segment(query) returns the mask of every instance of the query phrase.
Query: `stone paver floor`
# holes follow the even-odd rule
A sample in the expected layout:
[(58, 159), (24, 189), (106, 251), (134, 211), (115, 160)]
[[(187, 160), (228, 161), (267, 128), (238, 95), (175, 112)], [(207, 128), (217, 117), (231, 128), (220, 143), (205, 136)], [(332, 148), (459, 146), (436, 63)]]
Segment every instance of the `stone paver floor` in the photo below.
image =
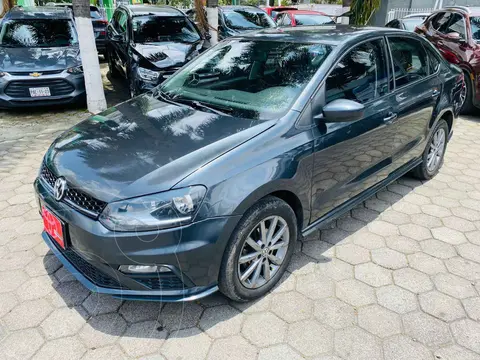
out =
[(121, 301), (91, 293), (69, 275), (39, 238), (42, 228), (32, 188), (43, 153), (58, 133), (86, 116), (80, 109), (53, 113), (36, 113), (30, 116), (0, 112), (2, 135), (0, 142), (0, 347), (0, 359), (124, 359), (128, 358), (181, 360), (207, 359), (310, 360), (359, 359), (413, 360), (417, 359), (480, 360), (480, 122), (473, 118), (459, 120), (441, 172), (435, 179), (424, 183), (404, 177), (342, 218), (301, 242), (281, 285), (270, 294), (257, 302), (246, 304), (232, 303), (219, 294), (192, 303), (174, 304)]

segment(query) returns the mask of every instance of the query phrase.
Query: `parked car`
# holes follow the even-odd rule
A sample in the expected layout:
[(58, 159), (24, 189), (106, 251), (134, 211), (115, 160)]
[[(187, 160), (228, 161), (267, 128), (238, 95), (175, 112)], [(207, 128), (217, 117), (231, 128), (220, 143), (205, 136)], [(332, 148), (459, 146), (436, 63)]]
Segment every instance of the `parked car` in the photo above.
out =
[(439, 10), (431, 14), (424, 22), (416, 28), (416, 32), (426, 38), (433, 43), (448, 61), (458, 66), (463, 70), (466, 84), (466, 99), (462, 109), (462, 113), (471, 113), (476, 109), (480, 107), (480, 91), (478, 91), (480, 84), (480, 48), (478, 44), (480, 40), (480, 7), (472, 8), (458, 6)]
[(107, 30), (108, 41), (107, 48), (107, 56), (109, 69), (112, 76), (120, 75), (127, 79), (131, 96), (150, 90), (163, 81), (187, 62), (199, 54), (202, 50), (204, 39), (195, 24), (182, 12), (175, 8), (168, 6), (134, 5), (129, 6), (121, 5), (115, 11)]
[[(90, 14), (92, 21), (96, 45), (97, 50), (100, 55), (105, 55), (106, 49), (106, 29), (108, 22), (104, 17), (97, 6), (90, 5)], [(55, 6), (60, 6), (67, 7), (73, 11), (73, 5), (69, 3), (54, 3)]]
[(420, 179), (430, 179), (438, 173), (458, 113), (463, 79), (461, 70), (445, 61), (432, 45), (415, 34), (387, 28), (354, 28), (338, 25), (333, 27), (271, 29), (236, 36), (217, 45), (190, 62), (151, 93), (142, 95), (78, 124), (56, 139), (45, 155), (35, 186), (45, 225), (44, 240), (61, 262), (90, 290), (123, 298), (170, 301), (193, 300), (220, 290), (232, 300), (247, 301), (260, 297), (272, 289), (282, 276), (296, 247), (297, 234), (307, 235), (325, 223), (347, 212), (410, 170)]
[(70, 10), (53, 7), (15, 7), (6, 14), (0, 24), (0, 107), (4, 108), (15, 107), (34, 107), (43, 105), (62, 104), (82, 102), (85, 100), (85, 88), (75, 24)]
[[(267, 28), (275, 28), (276, 26), (272, 18), (263, 10), (254, 6), (238, 6), (218, 6), (218, 40), (220, 41), (234, 35)], [(196, 9), (191, 9), (186, 12), (186, 15), (193, 21), (195, 21), (196, 15)]]
[(328, 25), (334, 25), (336, 24), (334, 20), (323, 12), (312, 11), (308, 10), (290, 10), (279, 13), (277, 16), (276, 21), (277, 25), (283, 27), (294, 26), (305, 26)]
[(296, 7), (282, 6), (269, 6), (264, 8), (265, 12), (273, 19), (277, 19), (276, 18), (279, 12), (281, 12), (289, 10), (297, 10), (297, 8)]
[(385, 25), (387, 27), (400, 29), (404, 30), (411, 31), (413, 32), (417, 26), (421, 24), (430, 14), (428, 13), (416, 13), (405, 16), (401, 19), (396, 19), (392, 20)]

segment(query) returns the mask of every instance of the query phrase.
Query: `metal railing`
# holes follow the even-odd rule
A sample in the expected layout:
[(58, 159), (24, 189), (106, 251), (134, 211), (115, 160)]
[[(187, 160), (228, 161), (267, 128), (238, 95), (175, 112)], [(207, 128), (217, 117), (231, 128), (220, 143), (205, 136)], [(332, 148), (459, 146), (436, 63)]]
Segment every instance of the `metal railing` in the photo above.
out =
[(390, 10), (387, 14), (386, 23), (387, 23), (395, 19), (399, 19), (411, 14), (420, 13), (430, 13), (434, 11), (434, 8), (397, 8)]

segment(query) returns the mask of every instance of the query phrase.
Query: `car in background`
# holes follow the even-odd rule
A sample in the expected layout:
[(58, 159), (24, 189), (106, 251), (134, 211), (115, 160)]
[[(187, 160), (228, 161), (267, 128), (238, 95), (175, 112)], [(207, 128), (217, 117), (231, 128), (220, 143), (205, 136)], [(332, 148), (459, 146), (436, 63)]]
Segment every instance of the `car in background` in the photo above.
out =
[(218, 39), (219, 41), (234, 35), (245, 33), (251, 31), (266, 29), (276, 27), (274, 20), (263, 10), (254, 6), (218, 6), (218, 12), (219, 16), (218, 23)]
[(284, 27), (307, 26), (330, 25), (335, 25), (335, 20), (322, 12), (313, 11), (307, 10), (287, 10), (289, 11), (280, 12), (277, 16), (276, 20), (277, 26)]
[(248, 301), (267, 294), (282, 278), (300, 239), (357, 206), (409, 170), (424, 181), (438, 174), (454, 126), (463, 79), (461, 69), (446, 62), (430, 43), (413, 33), (385, 28), (358, 28), (338, 25), (299, 28), (271, 29), (238, 35), (216, 45), (187, 64), (155, 90), (118, 105), (71, 128), (57, 138), (45, 154), (35, 186), (45, 227), (42, 237), (50, 249), (84, 286), (93, 291), (127, 299), (167, 301), (195, 300), (219, 290), (234, 301)]
[(396, 19), (392, 20), (385, 25), (385, 27), (394, 28), (410, 31), (414, 31), (416, 27), (422, 23), (430, 14), (428, 13), (415, 13), (406, 16), (401, 19)]
[(4, 108), (17, 107), (35, 107), (45, 105), (85, 102), (85, 85), (76, 29), (71, 10), (54, 7), (14, 7), (4, 17), (0, 24), (0, 107)]
[(107, 57), (110, 74), (114, 76), (122, 76), (127, 79), (131, 97), (152, 89), (171, 75), (186, 63), (198, 55), (203, 49), (204, 39), (195, 24), (181, 11), (173, 7), (167, 6), (137, 5), (121, 5), (115, 11), (107, 30)]
[[(106, 30), (108, 22), (102, 14), (97, 6), (90, 5), (90, 14), (92, 21), (97, 52), (102, 55), (105, 55), (106, 49)], [(67, 7), (73, 11), (73, 6), (69, 3), (48, 3), (56, 6)]]
[(273, 19), (277, 19), (276, 18), (279, 12), (290, 10), (297, 10), (297, 8), (296, 7), (282, 6), (269, 6), (262, 9)]
[(468, 7), (456, 6), (435, 11), (420, 25), (416, 27), (416, 32), (430, 41), (442, 54), (445, 59), (461, 68), (464, 74), (466, 87), (465, 101), (462, 108), (462, 113), (468, 114), (473, 112), (480, 107), (480, 7)]

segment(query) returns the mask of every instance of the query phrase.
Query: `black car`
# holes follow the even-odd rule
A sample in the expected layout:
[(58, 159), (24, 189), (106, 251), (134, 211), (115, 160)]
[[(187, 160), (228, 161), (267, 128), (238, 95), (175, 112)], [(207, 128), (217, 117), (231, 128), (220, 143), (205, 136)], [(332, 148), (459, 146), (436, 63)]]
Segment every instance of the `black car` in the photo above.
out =
[(0, 23), (0, 108), (23, 107), (33, 107), (56, 104), (85, 103), (85, 86), (77, 34), (73, 17), (71, 10), (54, 7), (14, 7), (4, 17)]
[[(231, 36), (251, 31), (266, 29), (276, 27), (275, 21), (263, 10), (254, 6), (220, 6), (218, 9), (218, 40), (220, 41)], [(196, 14), (195, 9), (189, 9), (186, 13), (190, 19), (195, 20), (196, 18)], [(205, 29), (206, 32), (209, 29)]]
[(45, 224), (44, 240), (59, 259), (89, 289), (123, 298), (170, 301), (193, 300), (219, 290), (235, 301), (246, 301), (264, 295), (278, 282), (288, 265), (298, 239), (297, 234), (306, 235), (365, 200), (394, 180), (410, 171), (420, 179), (430, 179), (438, 173), (459, 110), (464, 83), (461, 70), (445, 61), (432, 45), (415, 34), (386, 28), (353, 28), (338, 25), (329, 26), (265, 30), (232, 38), (217, 45), (193, 60), (151, 93), (142, 95), (78, 124), (55, 140), (46, 154), (35, 186)]
[(107, 29), (107, 58), (111, 76), (121, 75), (127, 79), (131, 96), (148, 91), (163, 81), (202, 51), (204, 39), (196, 26), (184, 13), (177, 9), (169, 6), (158, 6), (138, 5), (126, 6), (122, 5), (117, 8)]
[[(90, 14), (92, 21), (95, 39), (96, 47), (99, 54), (105, 55), (106, 49), (106, 29), (108, 22), (102, 14), (97, 6), (90, 5)], [(72, 4), (66, 3), (51, 3), (55, 6), (66, 7), (73, 10)]]

